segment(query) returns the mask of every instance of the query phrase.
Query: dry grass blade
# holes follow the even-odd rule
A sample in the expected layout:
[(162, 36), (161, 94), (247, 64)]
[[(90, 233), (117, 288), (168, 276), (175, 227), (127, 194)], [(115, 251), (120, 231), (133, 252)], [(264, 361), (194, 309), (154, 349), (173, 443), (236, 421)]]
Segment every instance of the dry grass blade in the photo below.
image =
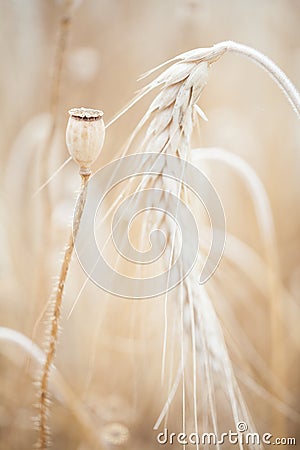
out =
[[(53, 373), (49, 386), (53, 395), (69, 409), (78, 423), (87, 439), (92, 445), (101, 448), (99, 440), (99, 434), (93, 425), (92, 421), (84, 406), (66, 382), (58, 370), (54, 366)], [(5, 347), (9, 344), (13, 344), (19, 347), (25, 352), (24, 356), (28, 356), (34, 360), (38, 367), (43, 363), (46, 358), (45, 353), (33, 342), (25, 335), (15, 330), (4, 327), (0, 327), (0, 341), (5, 342)], [(1, 346), (0, 351), (5, 353), (8, 357), (12, 359), (12, 362), (21, 366), (23, 361), (22, 358), (15, 358), (11, 356), (11, 353)]]
[[(267, 281), (270, 291), (270, 313), (272, 346), (271, 357), (271, 365), (274, 374), (283, 384), (285, 381), (284, 367), (286, 366), (284, 359), (283, 336), (282, 319), (284, 310), (281, 302), (280, 291), (280, 278), (279, 261), (273, 216), (267, 195), (263, 186), (253, 169), (240, 158), (223, 149), (215, 148), (209, 149), (197, 149), (193, 159), (198, 162), (205, 160), (220, 161), (230, 166), (240, 174), (241, 178), (247, 183), (255, 209), (257, 220), (262, 236), (267, 263), (270, 268), (266, 273)], [(277, 383), (274, 383), (272, 389), (273, 394), (277, 395)]]
[[(52, 212), (51, 195), (47, 181), (49, 177), (49, 170), (50, 150), (53, 144), (58, 126), (58, 122), (61, 90), (62, 88), (62, 80), (67, 46), (72, 17), (72, 12), (74, 0), (64, 0), (63, 11), (60, 20), (58, 34), (58, 38), (55, 57), (53, 67), (52, 81), (50, 91), (49, 111), (52, 119), (51, 127), (41, 151), (40, 158), (40, 180), (39, 184), (44, 186), (42, 193), (42, 200), (41, 204), (42, 210), (42, 220), (41, 229), (42, 237), (41, 242), (46, 243), (51, 246), (51, 216)], [(41, 249), (38, 266), (39, 267), (37, 293), (41, 291), (43, 286), (47, 286), (47, 275), (48, 271), (47, 262), (43, 255), (48, 252), (42, 244)]]

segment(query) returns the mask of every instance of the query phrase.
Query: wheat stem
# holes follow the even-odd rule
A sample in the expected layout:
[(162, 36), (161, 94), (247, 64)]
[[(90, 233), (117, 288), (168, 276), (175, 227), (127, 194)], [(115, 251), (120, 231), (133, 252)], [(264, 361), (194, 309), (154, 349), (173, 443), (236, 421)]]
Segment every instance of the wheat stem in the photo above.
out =
[(81, 219), (83, 212), (86, 199), (88, 182), (91, 174), (81, 174), (82, 180), (81, 187), (76, 205), (74, 214), (73, 229), (69, 237), (62, 264), (58, 284), (55, 290), (53, 304), (53, 309), (49, 321), (49, 339), (47, 343), (46, 358), (42, 371), (42, 375), (40, 383), (39, 404), (40, 409), (39, 418), (39, 437), (38, 448), (43, 450), (48, 447), (48, 438), (49, 434), (48, 429), (47, 422), (49, 398), (49, 379), (52, 366), (55, 356), (59, 332), (59, 326), (61, 314), (61, 309), (65, 284), (69, 269), (70, 263), (74, 248), (74, 244), (78, 233)]
[(221, 50), (225, 49), (228, 51), (243, 55), (253, 61), (259, 66), (265, 70), (275, 81), (286, 96), (288, 100), (291, 104), (299, 119), (300, 117), (300, 95), (296, 88), (283, 71), (270, 59), (262, 53), (255, 49), (242, 44), (231, 41), (226, 41), (213, 46), (221, 51)]

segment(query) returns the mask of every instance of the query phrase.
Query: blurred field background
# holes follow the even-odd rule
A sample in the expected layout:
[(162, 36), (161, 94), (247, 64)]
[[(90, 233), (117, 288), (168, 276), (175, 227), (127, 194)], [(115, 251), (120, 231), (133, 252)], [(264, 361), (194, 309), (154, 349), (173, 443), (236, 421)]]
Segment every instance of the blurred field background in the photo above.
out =
[[(226, 2), (219, 0), (75, 0), (72, 10), (57, 107), (53, 109), (56, 118), (51, 117), (51, 90), (60, 25), (64, 11), (64, 0), (0, 0), (0, 47), (1, 51), (0, 96), (1, 219), (0, 228), (1, 256), (0, 325), (18, 330), (42, 346), (44, 321), (36, 323), (50, 295), (54, 277), (58, 274), (61, 256), (71, 220), (75, 193), (79, 184), (77, 167), (71, 161), (50, 184), (51, 208), (46, 216), (50, 234), (44, 234), (43, 195), (31, 196), (45, 179), (41, 170), (47, 138), (55, 119), (55, 134), (46, 157), (49, 175), (69, 156), (64, 143), (68, 109), (81, 106), (103, 109), (106, 122), (114, 116), (144, 83), (136, 80), (142, 73), (176, 54), (198, 47), (207, 47), (224, 40), (234, 40), (259, 49), (277, 63), (298, 88), (300, 77), (300, 3), (296, 0), (231, 0)], [(235, 55), (227, 55), (212, 67), (208, 84), (199, 103), (210, 121), (202, 123), (199, 135), (195, 135), (195, 146), (225, 148), (242, 157), (257, 173), (266, 188), (274, 215), (282, 282), (285, 291), (282, 312), (283, 344), (285, 360), (279, 371), (284, 386), (277, 396), (281, 399), (277, 433), (299, 438), (299, 416), (295, 411), (299, 405), (300, 197), (300, 138), (299, 123), (286, 99), (268, 76), (248, 61)], [(158, 447), (152, 427), (165, 401), (168, 388), (160, 386), (160, 370), (163, 333), (163, 304), (155, 301), (139, 302), (109, 297), (88, 282), (69, 320), (67, 316), (86, 278), (75, 257), (66, 290), (62, 327), (56, 366), (91, 417), (96, 429), (102, 434), (111, 423), (121, 424), (130, 434), (130, 440), (122, 448), (147, 449)], [(220, 280), (214, 303), (222, 318), (222, 301), (228, 301), (244, 334), (243, 339), (230, 321), (223, 320), (225, 334), (243, 350), (245, 338), (254, 347), (240, 354), (239, 363), (263, 390), (271, 392), (274, 387), (269, 374), (271, 350), (269, 301), (265, 274), (249, 261), (249, 274), (259, 278), (260, 289), (231, 262), (223, 261), (216, 275)], [(36, 367), (16, 345), (0, 340), (0, 450), (32, 448), (36, 438), (31, 419), (34, 415)], [(264, 258), (262, 245), (251, 202), (242, 181), (229, 170), (217, 164), (209, 171), (224, 205), (228, 230)], [(67, 406), (53, 399), (52, 429), (54, 449), (92, 449)], [(152, 99), (147, 97), (108, 129), (104, 148), (98, 163), (98, 167), (115, 158)], [(259, 431), (266, 432), (274, 428), (273, 416), (274, 404), (247, 386), (240, 385)], [(179, 395), (170, 414), (170, 429), (180, 429), (181, 404)]]

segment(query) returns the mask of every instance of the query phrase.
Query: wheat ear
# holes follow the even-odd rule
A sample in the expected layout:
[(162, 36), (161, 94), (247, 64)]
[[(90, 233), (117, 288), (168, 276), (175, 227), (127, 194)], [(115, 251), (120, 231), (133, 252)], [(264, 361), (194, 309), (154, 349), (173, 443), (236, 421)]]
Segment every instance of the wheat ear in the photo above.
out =
[(55, 289), (50, 313), (47, 333), (48, 337), (45, 350), (46, 358), (42, 370), (42, 374), (40, 382), (39, 403), (39, 440), (36, 448), (44, 450), (49, 446), (49, 429), (48, 425), (49, 401), (49, 379), (56, 352), (58, 339), (62, 304), (64, 290), (76, 239), (85, 205), (88, 185), (91, 173), (90, 167), (97, 158), (103, 145), (105, 132), (105, 128), (102, 118), (103, 114), (102, 111), (94, 110), (83, 108), (78, 109), (73, 109), (69, 111), (70, 116), (67, 129), (66, 138), (68, 148), (72, 158), (80, 165), (81, 186), (74, 212), (73, 229), (69, 237), (65, 251), (60, 273), (58, 283)]
[[(166, 61), (145, 73), (138, 79), (142, 79), (154, 73), (160, 69), (172, 63), (176, 63), (169, 68), (174, 68), (181, 63), (199, 63), (204, 60), (210, 65), (216, 62), (225, 54), (229, 52), (239, 54), (251, 60), (260, 67), (264, 69), (280, 88), (290, 103), (298, 118), (300, 118), (300, 95), (297, 89), (282, 70), (268, 57), (259, 51), (251, 47), (232, 41), (224, 41), (207, 48), (197, 48), (178, 55)], [(163, 85), (171, 74), (167, 69), (151, 83), (142, 88), (133, 99), (112, 118), (107, 124), (107, 128), (113, 124), (141, 99), (154, 89)], [(147, 119), (146, 114), (141, 122)]]
[[(206, 49), (196, 49), (185, 53), (174, 58), (165, 64), (174, 63), (153, 81), (146, 86), (108, 125), (108, 127), (140, 99), (155, 88), (161, 88), (161, 92), (157, 96), (131, 136), (127, 150), (144, 126), (148, 125), (145, 137), (141, 145), (144, 152), (153, 152), (169, 154), (190, 160), (190, 140), (193, 127), (194, 113), (201, 112), (196, 104), (200, 94), (206, 83), (208, 67), (229, 51), (241, 54), (249, 58), (269, 73), (283, 91), (298, 116), (300, 111), (300, 101), (298, 92), (288, 78), (274, 63), (261, 53), (243, 45), (227, 41)], [(216, 404), (214, 400), (217, 379), (227, 393), (230, 400), (232, 417), (236, 423), (240, 417), (246, 419), (251, 429), (255, 429), (237, 385), (228, 355), (221, 328), (211, 302), (203, 286), (200, 291), (195, 276), (190, 276), (183, 283), (183, 292), (184, 298), (181, 303), (181, 320), (185, 319), (184, 327), (187, 332), (194, 328), (193, 338), (194, 408), (194, 422), (197, 429), (197, 400), (196, 371), (200, 371), (209, 391), (209, 402), (208, 409), (203, 396), (203, 410), (210, 419), (213, 429), (217, 432)], [(153, 176), (150, 183), (156, 187), (161, 187), (166, 192), (173, 192), (189, 202), (182, 185), (178, 190), (163, 177), (165, 169), (162, 169), (161, 177)], [(166, 222), (159, 222), (172, 241), (170, 258), (170, 264), (173, 258), (174, 250), (178, 243), (172, 227)], [(167, 303), (168, 297), (166, 293), (165, 322), (165, 335), (162, 362), (162, 379), (164, 372), (168, 322), (167, 317)], [(160, 207), (168, 211), (167, 196), (162, 196)], [(196, 352), (206, 358), (199, 358), (198, 369), (194, 357)], [(215, 373), (214, 366), (218, 366), (224, 376), (220, 377)], [(185, 394), (183, 389), (183, 411)], [(170, 401), (164, 411), (166, 415)], [(208, 339), (212, 332), (214, 339)], [(181, 372), (184, 379), (184, 366)], [(222, 347), (222, 355), (219, 354)]]

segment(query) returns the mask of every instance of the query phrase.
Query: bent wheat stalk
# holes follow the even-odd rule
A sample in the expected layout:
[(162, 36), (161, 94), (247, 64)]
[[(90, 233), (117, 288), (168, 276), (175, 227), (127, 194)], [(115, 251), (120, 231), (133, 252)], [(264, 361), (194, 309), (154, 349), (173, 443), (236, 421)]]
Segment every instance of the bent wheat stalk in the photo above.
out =
[[(178, 68), (178, 75), (180, 72), (180, 68), (179, 64), (184, 63), (194, 63), (207, 62), (209, 66), (217, 61), (224, 55), (229, 52), (239, 54), (249, 59), (257, 65), (265, 70), (269, 75), (278, 85), (290, 103), (298, 118), (300, 118), (300, 95), (297, 89), (282, 70), (268, 57), (259, 51), (251, 47), (232, 41), (225, 41), (208, 48), (198, 48), (185, 52), (170, 59), (150, 70), (139, 78), (142, 79), (151, 75), (160, 69), (172, 63), (174, 63), (170, 68), (166, 70), (151, 83), (147, 85), (123, 108), (106, 124), (106, 129), (114, 123), (133, 106), (141, 99), (154, 89), (161, 86), (165, 83), (167, 77), (171, 75), (171, 70), (176, 71)], [(147, 119), (147, 115), (145, 115), (141, 122), (144, 124)], [(140, 129), (139, 125), (136, 130)]]
[[(283, 72), (270, 60), (258, 51), (234, 42), (227, 41), (206, 49), (196, 49), (179, 55), (147, 73), (149, 75), (168, 64), (173, 63), (170, 67), (143, 88), (133, 100), (109, 122), (108, 127), (144, 96), (157, 87), (161, 90), (133, 132), (123, 154), (128, 152), (142, 131), (146, 129), (140, 148), (146, 153), (153, 152), (180, 157), (184, 160), (191, 160), (190, 143), (196, 113), (205, 119), (205, 115), (196, 103), (207, 81), (209, 67), (227, 52), (238, 53), (249, 58), (269, 73), (286, 95), (298, 117), (300, 117), (300, 98), (296, 89)], [(251, 431), (255, 429), (239, 389), (228, 354), (219, 320), (205, 288), (199, 289), (195, 272), (183, 280), (180, 292), (179, 316), (188, 342), (190, 330), (192, 330), (193, 380), (194, 425), (196, 430), (198, 426), (198, 394), (202, 397), (201, 403), (203, 414), (207, 416), (203, 428), (209, 423), (216, 435), (218, 431), (216, 393), (219, 388), (226, 392), (232, 417), (236, 424), (241, 419), (245, 420)], [(158, 176), (153, 175), (149, 181), (143, 180), (136, 189), (136, 193), (144, 187), (161, 187), (162, 194), (160, 204), (161, 209), (168, 211), (168, 193), (172, 192), (189, 204), (190, 199), (183, 184), (175, 188), (168, 178), (171, 169), (166, 166)], [(154, 212), (152, 224), (165, 232), (170, 250), (167, 259), (163, 263), (164, 269), (169, 270), (177, 248), (180, 244), (177, 234), (167, 220), (160, 220)], [(164, 378), (168, 328), (168, 292), (165, 296), (165, 334), (162, 361), (162, 379)], [(179, 383), (177, 375), (168, 401), (155, 426), (158, 427), (163, 417), (167, 415), (169, 407)], [(141, 237), (141, 241), (146, 240), (151, 227), (147, 224)], [(197, 390), (196, 370), (203, 386), (201, 392)], [(183, 416), (185, 422), (185, 392), (183, 383)], [(184, 366), (177, 373), (184, 379)], [(264, 226), (265, 216), (260, 216), (259, 219)], [(267, 252), (273, 252), (272, 241)], [(122, 194), (129, 193), (130, 186)], [(185, 360), (182, 351), (181, 362)], [(151, 197), (149, 193), (149, 202), (151, 205)], [(197, 362), (195, 357), (197, 352)]]

